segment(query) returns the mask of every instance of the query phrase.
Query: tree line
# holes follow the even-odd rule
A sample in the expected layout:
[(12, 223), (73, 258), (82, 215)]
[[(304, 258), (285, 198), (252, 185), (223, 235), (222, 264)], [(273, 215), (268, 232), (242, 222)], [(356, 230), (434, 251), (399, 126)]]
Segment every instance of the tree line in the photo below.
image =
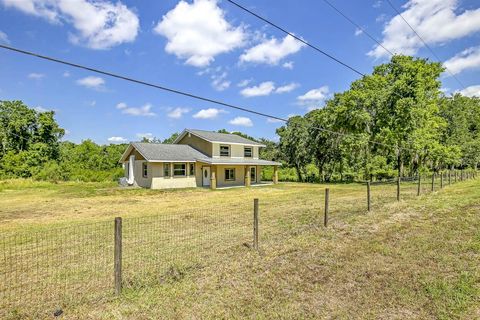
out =
[[(349, 89), (341, 93), (337, 93), (327, 101), (323, 108), (313, 110), (302, 116), (291, 117), (286, 124), (278, 129), (276, 133), (280, 136), (279, 153), (287, 165), (295, 169), (299, 181), (319, 180), (324, 181), (338, 180), (342, 181), (362, 179), (367, 180), (417, 175), (425, 171), (436, 172), (446, 169), (461, 168), (478, 168), (480, 161), (480, 100), (474, 97), (470, 98), (458, 94), (448, 97), (442, 94), (440, 76), (444, 70), (441, 64), (418, 58), (398, 55), (393, 57), (389, 62), (375, 67), (372, 73), (352, 83)], [(315, 171), (310, 170), (312, 166), (317, 167)]]
[[(303, 116), (290, 117), (285, 125), (277, 129), (279, 143), (264, 138), (256, 139), (241, 132), (231, 132), (259, 142), (267, 146), (261, 149), (260, 157), (269, 160), (281, 161), (284, 165), (279, 174), (281, 180), (306, 181), (344, 181), (386, 179), (398, 176), (411, 176), (421, 173), (457, 168), (478, 168), (480, 164), (480, 98), (467, 97), (457, 94), (447, 97), (442, 93), (440, 77), (443, 71), (441, 64), (422, 59), (399, 55), (393, 57), (389, 62), (375, 67), (372, 73), (353, 82), (348, 90), (336, 94), (326, 102), (324, 107), (312, 110)], [(78, 144), (61, 140), (66, 132), (56, 122), (53, 111), (43, 112), (30, 108), (20, 101), (0, 101), (0, 179), (21, 177), (55, 181), (66, 180), (97, 181), (114, 180), (122, 176), (123, 171), (118, 161), (127, 146), (123, 144), (99, 145), (89, 139)], [(163, 140), (155, 138), (142, 141), (156, 143), (173, 143), (179, 133), (175, 133)], [(264, 179), (271, 179), (272, 171), (267, 168), (261, 171)], [(224, 128), (217, 132), (229, 133)]]

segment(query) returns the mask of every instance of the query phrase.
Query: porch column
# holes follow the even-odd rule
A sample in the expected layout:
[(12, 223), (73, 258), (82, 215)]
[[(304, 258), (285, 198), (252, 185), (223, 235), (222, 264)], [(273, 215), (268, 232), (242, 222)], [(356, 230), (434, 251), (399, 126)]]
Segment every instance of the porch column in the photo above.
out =
[(250, 168), (250, 166), (245, 166), (245, 179), (244, 181), (245, 187), (250, 187), (251, 183)]
[(212, 166), (211, 169), (210, 188), (213, 190), (215, 190), (217, 186), (216, 183), (216, 166)]
[(274, 184), (278, 184), (278, 166), (274, 166), (273, 178), (273, 182)]
[(170, 177), (173, 177), (174, 175), (174, 171), (173, 173), (174, 168), (174, 164), (172, 163), (170, 163)]

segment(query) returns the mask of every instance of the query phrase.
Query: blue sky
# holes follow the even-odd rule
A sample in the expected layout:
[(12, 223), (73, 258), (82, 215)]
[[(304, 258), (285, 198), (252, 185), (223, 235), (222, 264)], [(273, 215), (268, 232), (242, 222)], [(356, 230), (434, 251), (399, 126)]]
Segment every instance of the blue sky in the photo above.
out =
[[(0, 0), (0, 43), (103, 69), (282, 117), (305, 113), (321, 106), (335, 92), (346, 90), (357, 75), (237, 8), (226, 1), (202, 0), (193, 1), (27, 0)], [(27, 105), (43, 110), (55, 110), (60, 125), (68, 131), (64, 139), (78, 142), (89, 137), (99, 143), (134, 141), (144, 136), (164, 138), (185, 128), (239, 130), (253, 136), (275, 139), (275, 129), (282, 124), (264, 118), (123, 81), (9, 52), (0, 49), (0, 100), (23, 100)], [(467, 95), (480, 95), (480, 5), (478, 1), (426, 0), (403, 1), (391, 0), (394, 4), (452, 72), (462, 81), (464, 88), (445, 72), (442, 79), (446, 93), (461, 91)], [(314, 0), (291, 1), (283, 0), (238, 0), (241, 4), (270, 19), (365, 73), (371, 72), (374, 65), (388, 61), (389, 55), (322, 1)], [(349, 1), (329, 0), (392, 51), (435, 59), (386, 1)]]

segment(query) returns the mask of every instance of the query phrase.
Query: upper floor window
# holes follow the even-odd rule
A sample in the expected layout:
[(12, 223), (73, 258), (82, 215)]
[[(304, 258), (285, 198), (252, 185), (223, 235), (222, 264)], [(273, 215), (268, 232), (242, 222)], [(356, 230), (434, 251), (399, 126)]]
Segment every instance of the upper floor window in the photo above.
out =
[(244, 147), (244, 157), (249, 157), (249, 158), (253, 156), (253, 152), (252, 147)]
[(146, 178), (148, 177), (148, 166), (146, 162), (145, 161), (142, 165), (142, 169), (143, 177)]
[(174, 164), (174, 166), (173, 170), (174, 176), (186, 176), (186, 164), (184, 163), (180, 163), (182, 164)]
[(226, 145), (220, 145), (220, 156), (229, 157), (230, 155), (230, 146)]

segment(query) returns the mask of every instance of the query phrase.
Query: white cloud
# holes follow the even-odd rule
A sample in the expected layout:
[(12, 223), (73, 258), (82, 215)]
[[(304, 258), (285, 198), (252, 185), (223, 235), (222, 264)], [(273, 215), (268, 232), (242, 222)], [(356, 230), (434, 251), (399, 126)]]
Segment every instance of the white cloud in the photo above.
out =
[(329, 89), (328, 86), (322, 86), (322, 87), (315, 89), (310, 90), (303, 95), (297, 97), (297, 100), (300, 105), (306, 106), (308, 110), (312, 110), (316, 108), (320, 107), (321, 104), (323, 104), (329, 93)]
[(179, 119), (185, 114), (191, 111), (190, 110), (189, 108), (176, 107), (178, 108), (171, 109), (168, 113), (167, 116), (170, 118), (175, 119)]
[(48, 109), (41, 106), (36, 106), (38, 107), (34, 107), (34, 110), (38, 112), (45, 112), (52, 111)]
[(71, 75), (69, 71), (65, 71), (62, 75), (64, 77), (70, 77), (70, 75)]
[(150, 140), (152, 140), (154, 137), (152, 133), (137, 133), (136, 136), (138, 139), (142, 139), (144, 138)]
[(275, 91), (275, 93), (280, 93), (278, 94), (285, 93), (286, 93), (290, 92), (299, 87), (299, 84), (297, 83), (290, 83), (290, 84), (278, 87)]
[(354, 34), (356, 35), (354, 36), (358, 36), (362, 34), (363, 34), (363, 30), (359, 28), (356, 28)]
[[(458, 0), (411, 0), (403, 6), (404, 10), (401, 14), (429, 45), (438, 44), (443, 44), (449, 41), (470, 35), (480, 31), (480, 8), (472, 10), (465, 10), (460, 13)], [(392, 18), (384, 27), (382, 45), (394, 52), (410, 55), (416, 54), (419, 48), (424, 47), (421, 41), (399, 15)], [(377, 58), (389, 55), (381, 46), (376, 46), (367, 54)]]
[(261, 85), (251, 87), (247, 87), (241, 90), (240, 93), (245, 97), (266, 96), (270, 95), (275, 89), (275, 85), (273, 81), (269, 81), (259, 84)]
[(271, 118), (267, 118), (266, 122), (269, 123), (283, 123), (284, 121), (277, 119)]
[(39, 80), (43, 79), (45, 76), (45, 74), (39, 73), (31, 73), (26, 76), (30, 79)]
[(124, 143), (129, 141), (125, 138), (120, 136), (113, 136), (107, 139), (107, 140), (112, 143)]
[(253, 123), (251, 119), (247, 117), (237, 117), (229, 121), (230, 124), (238, 126), (252, 127), (253, 125)]
[(103, 78), (94, 76), (90, 76), (83, 78), (76, 81), (77, 84), (85, 87), (88, 88), (96, 90), (104, 90), (105, 88), (105, 81)]
[(224, 113), (226, 113), (227, 112), (221, 109), (211, 108), (207, 108), (209, 109), (203, 109), (193, 115), (193, 118), (200, 119), (213, 119), (217, 118), (219, 114)]
[(290, 61), (283, 63), (282, 66), (283, 67), (287, 69), (288, 69), (292, 70), (294, 67), (294, 63), (293, 61)]
[(480, 98), (480, 85), (474, 85), (468, 87), (463, 90), (459, 91), (459, 93), (465, 96), (471, 97), (475, 96)]
[(1, 31), (0, 32), (0, 43), (3, 43), (10, 44), (10, 41), (6, 33), (5, 33)]
[(165, 49), (169, 54), (175, 54), (178, 58), (187, 60), (184, 63), (198, 67), (203, 67), (208, 65), (214, 60), (217, 55), (228, 52), (243, 45), (246, 37), (242, 27), (233, 27), (229, 22), (225, 20), (225, 15), (223, 10), (217, 6), (217, 0), (194, 0), (192, 4), (185, 1), (180, 1), (175, 8), (168, 12), (156, 26), (153, 32), (165, 36), (168, 40)]
[(263, 63), (273, 65), (277, 65), (282, 59), (291, 54), (298, 52), (298, 51), (305, 45), (288, 34), (283, 40), (279, 40), (275, 38), (267, 39), (261, 43), (253, 47), (246, 50), (240, 57), (240, 62), (246, 62)]
[(480, 46), (472, 47), (467, 49), (463, 51), (446, 61), (442, 64), (453, 74), (457, 74), (465, 70), (470, 69), (475, 69), (480, 67)]
[(124, 114), (126, 114), (136, 116), (153, 116), (157, 115), (155, 113), (151, 111), (152, 105), (148, 103), (143, 106), (139, 107), (129, 107), (126, 103), (122, 102), (118, 104), (117, 104), (116, 108), (120, 110)]
[(27, 14), (41, 17), (47, 20), (51, 23), (60, 25), (65, 23), (70, 24), (75, 28), (76, 33), (69, 35), (70, 41), (76, 44), (81, 44), (93, 49), (107, 49), (120, 44), (134, 41), (137, 35), (139, 28), (139, 20), (136, 14), (126, 6), (119, 1), (115, 3), (108, 1), (90, 0), (78, 0), (74, 1), (70, 0), (1, 0), (6, 7), (13, 7)]
[(227, 74), (228, 76), (227, 72), (224, 72), (220, 74), (214, 74), (211, 76), (212, 80), (212, 86), (215, 90), (219, 91), (223, 91), (228, 88), (230, 87), (231, 82), (227, 80), (226, 81)]
[(245, 87), (252, 82), (252, 79), (245, 79), (241, 81), (236, 85), (239, 87)]

